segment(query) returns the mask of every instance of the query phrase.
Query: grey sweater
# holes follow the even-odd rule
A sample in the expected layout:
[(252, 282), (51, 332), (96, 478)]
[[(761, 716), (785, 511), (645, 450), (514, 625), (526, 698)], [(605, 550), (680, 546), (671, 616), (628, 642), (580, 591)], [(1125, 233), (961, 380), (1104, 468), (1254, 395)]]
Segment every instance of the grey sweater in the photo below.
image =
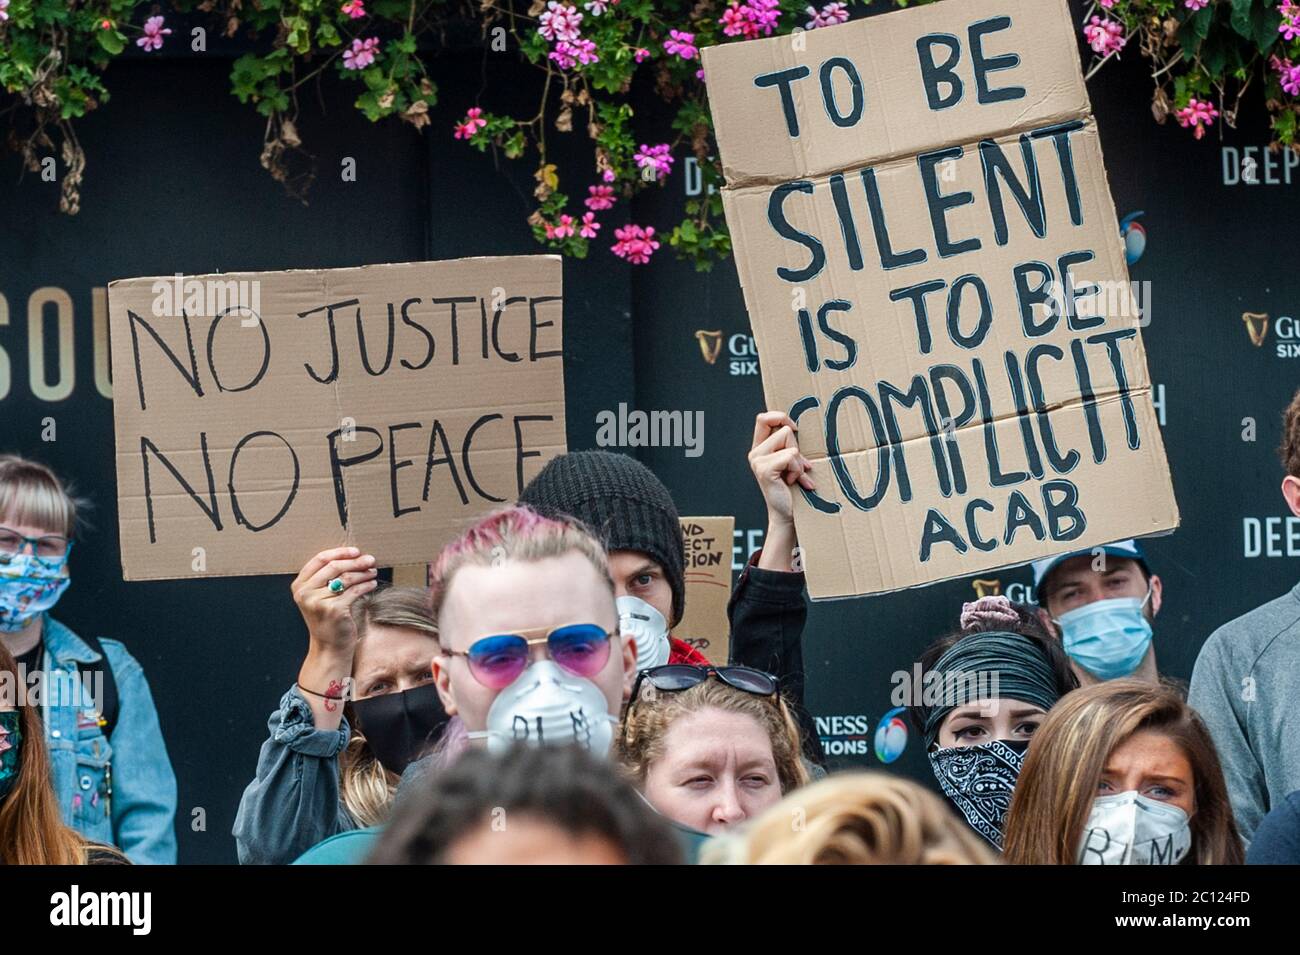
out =
[(1218, 750), (1235, 817), (1244, 842), (1248, 844), (1265, 814), (1290, 793), (1300, 789), (1300, 584), (1288, 593), (1253, 610), (1219, 628), (1210, 636), (1199, 654), (1192, 677), (1188, 701), (1204, 718)]

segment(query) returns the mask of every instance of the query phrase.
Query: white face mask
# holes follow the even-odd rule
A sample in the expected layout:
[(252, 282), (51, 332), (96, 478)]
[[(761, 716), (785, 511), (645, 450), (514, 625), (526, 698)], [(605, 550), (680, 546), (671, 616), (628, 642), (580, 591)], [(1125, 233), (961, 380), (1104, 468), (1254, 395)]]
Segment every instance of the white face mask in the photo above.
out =
[(668, 624), (663, 615), (648, 603), (634, 596), (621, 596), (616, 600), (621, 632), (635, 639), (637, 650), (637, 669), (641, 670), (667, 664), (671, 650)]
[(1186, 813), (1178, 807), (1128, 791), (1118, 794), (1099, 797), (1095, 800), (1084, 829), (1077, 862), (1084, 865), (1177, 865), (1189, 852), (1191, 845), (1190, 820)]
[(589, 680), (566, 672), (552, 661), (543, 660), (531, 663), (516, 680), (500, 692), (488, 711), (485, 730), (467, 733), (469, 739), (486, 739), (489, 751), (502, 752), (518, 741), (534, 745), (576, 745), (602, 757), (608, 756), (617, 719), (608, 712), (609, 704), (601, 690)]

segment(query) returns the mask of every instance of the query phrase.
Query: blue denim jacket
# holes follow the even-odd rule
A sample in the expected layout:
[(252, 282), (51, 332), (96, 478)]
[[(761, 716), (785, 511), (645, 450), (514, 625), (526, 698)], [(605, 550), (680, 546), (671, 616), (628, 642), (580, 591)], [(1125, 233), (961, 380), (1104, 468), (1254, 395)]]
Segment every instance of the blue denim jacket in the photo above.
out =
[[(103, 638), (101, 642), (116, 683), (119, 701), (117, 717), (110, 737), (105, 736), (94, 711), (85, 710), (66, 694), (48, 694), (43, 706), (53, 783), (65, 822), (90, 840), (117, 846), (137, 864), (175, 864), (177, 855), (174, 821), (177, 803), (176, 781), (161, 732), (157, 712), (142, 667), (119, 641)], [(50, 675), (60, 672), (68, 679), (76, 679), (77, 663), (95, 663), (101, 657), (71, 630), (46, 614), (43, 619), (44, 671)]]
[(339, 758), (351, 735), (345, 718), (337, 730), (318, 730), (309, 704), (294, 685), (283, 696), (268, 722), (269, 737), (261, 747), (255, 777), (243, 792), (233, 829), (240, 864), (289, 864), (325, 838), (359, 827), (340, 799)]

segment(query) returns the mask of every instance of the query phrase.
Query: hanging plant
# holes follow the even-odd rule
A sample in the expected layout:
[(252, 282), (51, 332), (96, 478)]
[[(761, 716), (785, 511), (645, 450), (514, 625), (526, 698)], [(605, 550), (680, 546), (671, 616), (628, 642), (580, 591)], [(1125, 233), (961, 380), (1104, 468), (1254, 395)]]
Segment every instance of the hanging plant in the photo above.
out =
[[(416, 128), (532, 165), (536, 204), (528, 219), (539, 244), (579, 258), (595, 247), (635, 265), (650, 262), (664, 245), (703, 270), (731, 254), (719, 190), (722, 184), (698, 51), (705, 46), (833, 26), (850, 18), (848, 3), (808, 4), (807, 0), (389, 0), (174, 0), (170, 9), (211, 16), (227, 37), (246, 32), (262, 43), (260, 51), (239, 56), (231, 68), (231, 93), (266, 118), (261, 164), (296, 197), (306, 197), (314, 176), (312, 158), (298, 132), (299, 100), (306, 85), (330, 72), (357, 86), (356, 108), (371, 121), (395, 118)], [(1125, 55), (1142, 57), (1151, 67), (1153, 116), (1162, 124), (1172, 118), (1197, 138), (1234, 123), (1246, 94), (1261, 95), (1270, 117), (1274, 149), (1295, 148), (1300, 91), (1300, 6), (1292, 0), (1096, 0), (1085, 4), (1080, 27), (1088, 77)], [(62, 159), (60, 209), (75, 214), (86, 160), (72, 122), (108, 99), (102, 71), (131, 44), (150, 54), (175, 41), (162, 6), (130, 0), (94, 0), (94, 8), (60, 0), (0, 0), (0, 84), (9, 96), (0, 109), (11, 116), (10, 144), (34, 173)], [(484, 89), (450, 130), (433, 130), (428, 114), (438, 95), (426, 65), (446, 27), (472, 23), (481, 33), (485, 55), (520, 56), (540, 72), (537, 109), (521, 116), (491, 112), (481, 104), (492, 89), (493, 72), (485, 69)], [(679, 163), (692, 156), (698, 165), (700, 192), (686, 199), (684, 217), (668, 229), (634, 220), (625, 212), (637, 191), (663, 185)], [(668, 137), (648, 138), (629, 99), (634, 82), (651, 84), (656, 98), (672, 110)], [(556, 135), (584, 136), (590, 145), (589, 159), (561, 167), (551, 148)], [(891, 0), (898, 8), (936, 0)]]

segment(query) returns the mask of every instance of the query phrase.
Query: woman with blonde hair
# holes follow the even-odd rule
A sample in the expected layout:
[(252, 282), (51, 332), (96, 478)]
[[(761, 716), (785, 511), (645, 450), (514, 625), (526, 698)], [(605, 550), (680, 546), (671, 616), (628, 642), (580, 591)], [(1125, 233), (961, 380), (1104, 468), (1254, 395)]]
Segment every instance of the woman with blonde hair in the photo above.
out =
[(306, 565), (291, 588), (309, 630), (309, 650), (296, 683), (285, 693), (269, 721), (269, 737), (262, 747), (255, 777), (242, 796), (233, 830), (241, 863), (288, 863), (329, 836), (379, 824), (387, 820), (402, 770), (436, 743), (447, 721), (429, 665), (438, 648), (436, 628), (423, 589), (393, 587), (378, 589), (372, 560), (347, 547), (319, 554)]
[(716, 840), (702, 852), (705, 863), (751, 864), (848, 865), (875, 864), (932, 865), (997, 864), (997, 858), (982, 839), (954, 816), (942, 799), (913, 782), (876, 771), (837, 774), (795, 792), (763, 814), (741, 833)]
[(715, 835), (751, 819), (809, 780), (802, 758), (800, 732), (775, 676), (739, 665), (717, 668), (670, 664), (640, 671), (624, 717), (619, 743), (619, 756), (648, 801), (658, 811), (683, 828)]
[(44, 464), (12, 454), (0, 454), (0, 644), (13, 658), (25, 681), (42, 676), (45, 693), (39, 708), (52, 788), (63, 821), (92, 843), (116, 845), (136, 863), (174, 864), (176, 860), (175, 815), (178, 791), (153, 696), (141, 665), (121, 641), (74, 630), (51, 614), (73, 582), (72, 555), (87, 502), (80, 499)]
[(1006, 822), (1004, 859), (1012, 864), (1241, 864), (1244, 857), (1217, 754), (1203, 721), (1173, 687), (1124, 678), (1084, 688), (1065, 696), (1040, 726), (1025, 761)]
[(50, 765), (39, 706), (25, 704), (17, 666), (9, 651), (0, 642), (0, 865), (32, 865), (129, 864), (129, 860), (113, 847), (90, 841), (63, 822), (50, 773)]

